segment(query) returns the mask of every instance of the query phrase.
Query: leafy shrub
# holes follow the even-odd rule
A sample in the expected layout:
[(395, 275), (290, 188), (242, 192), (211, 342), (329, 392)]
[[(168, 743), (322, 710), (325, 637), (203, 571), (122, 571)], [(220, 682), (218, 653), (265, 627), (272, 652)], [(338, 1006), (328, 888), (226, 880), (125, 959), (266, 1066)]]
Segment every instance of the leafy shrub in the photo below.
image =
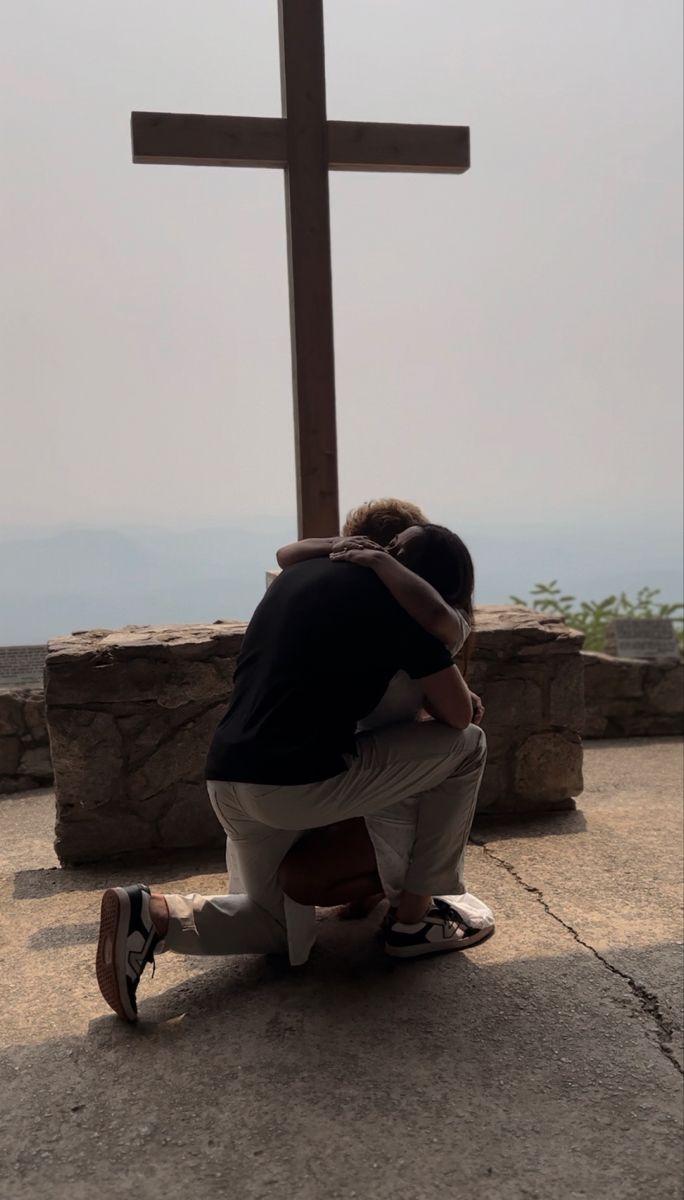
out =
[(555, 579), (549, 583), (537, 583), (531, 591), (527, 601), (515, 596), (510, 597), (511, 601), (541, 612), (553, 612), (561, 614), (568, 625), (583, 632), (585, 636), (585, 649), (599, 651), (603, 649), (607, 623), (617, 618), (669, 618), (674, 622), (680, 646), (684, 648), (684, 604), (664, 604), (656, 600), (660, 593), (659, 589), (641, 588), (633, 601), (623, 592), (618, 596), (612, 595), (601, 601), (590, 601), (578, 602), (574, 596), (564, 594)]

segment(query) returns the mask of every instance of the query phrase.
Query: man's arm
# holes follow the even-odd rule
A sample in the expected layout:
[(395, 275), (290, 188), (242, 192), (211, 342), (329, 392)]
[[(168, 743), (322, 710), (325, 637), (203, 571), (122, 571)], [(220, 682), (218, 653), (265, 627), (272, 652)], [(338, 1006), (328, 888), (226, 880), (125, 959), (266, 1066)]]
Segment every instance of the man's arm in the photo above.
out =
[(457, 730), (465, 730), (473, 721), (473, 704), (470, 691), (457, 668), (452, 666), (418, 681), (423, 690), (425, 709), (431, 716)]
[(344, 551), (337, 550), (331, 555), (335, 561), (348, 561), (369, 567), (375, 572), (407, 614), (427, 632), (449, 647), (461, 648), (470, 632), (470, 627), (465, 615), (451, 608), (437, 591), (426, 581), (384, 551), (352, 548)]

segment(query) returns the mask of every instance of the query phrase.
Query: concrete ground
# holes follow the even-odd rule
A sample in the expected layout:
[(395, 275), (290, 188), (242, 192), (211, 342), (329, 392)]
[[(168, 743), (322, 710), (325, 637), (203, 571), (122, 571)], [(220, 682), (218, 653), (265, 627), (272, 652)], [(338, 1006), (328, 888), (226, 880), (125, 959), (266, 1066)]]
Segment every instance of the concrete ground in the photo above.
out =
[(373, 936), (379, 914), (353, 926), (322, 915), (319, 946), (307, 967), (295, 971), (256, 957), (232, 961), (162, 956), (154, 979), (141, 984), (141, 1023), (132, 1029), (110, 1015), (96, 988), (92, 967), (100, 891), (105, 885), (142, 877), (173, 890), (223, 891), (221, 862), (193, 859), (153, 867), (59, 870), (51, 848), (52, 800), (45, 792), (0, 801), (2, 884), (0, 963), (0, 1196), (20, 1200), (96, 1200), (234, 1197), (238, 1200), (426, 1200), (611, 1199), (667, 1200), (681, 1196), (681, 743), (666, 740), (589, 744), (586, 756), (587, 787), (577, 811), (513, 826), (480, 823), (468, 859), (468, 886), (492, 904), (499, 922), (495, 939), (462, 954), (410, 964), (387, 961)]

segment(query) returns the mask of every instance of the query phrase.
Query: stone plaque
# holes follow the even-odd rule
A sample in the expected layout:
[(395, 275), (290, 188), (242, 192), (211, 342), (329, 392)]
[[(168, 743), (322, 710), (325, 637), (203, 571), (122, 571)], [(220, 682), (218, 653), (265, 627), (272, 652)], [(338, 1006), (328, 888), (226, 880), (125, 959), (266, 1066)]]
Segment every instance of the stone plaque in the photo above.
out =
[(47, 645), (19, 645), (15, 646), (0, 646), (0, 688), (8, 688), (24, 686), (42, 686), (43, 680), (43, 673), (47, 651)]
[(679, 658), (679, 648), (673, 623), (670, 619), (641, 618), (639, 619), (616, 619), (607, 626), (605, 641), (605, 652), (621, 658), (647, 659)]

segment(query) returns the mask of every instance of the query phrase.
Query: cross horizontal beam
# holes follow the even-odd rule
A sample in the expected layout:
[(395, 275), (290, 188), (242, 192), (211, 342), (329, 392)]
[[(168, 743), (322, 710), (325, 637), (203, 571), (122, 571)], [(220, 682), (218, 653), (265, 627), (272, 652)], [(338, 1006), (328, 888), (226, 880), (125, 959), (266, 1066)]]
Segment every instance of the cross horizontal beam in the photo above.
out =
[[(131, 117), (133, 161), (138, 163), (286, 168), (287, 164), (287, 119), (162, 113), (134, 112)], [(327, 162), (330, 169), (393, 172), (464, 173), (470, 166), (469, 130), (467, 126), (420, 125), (365, 122), (327, 121)]]

